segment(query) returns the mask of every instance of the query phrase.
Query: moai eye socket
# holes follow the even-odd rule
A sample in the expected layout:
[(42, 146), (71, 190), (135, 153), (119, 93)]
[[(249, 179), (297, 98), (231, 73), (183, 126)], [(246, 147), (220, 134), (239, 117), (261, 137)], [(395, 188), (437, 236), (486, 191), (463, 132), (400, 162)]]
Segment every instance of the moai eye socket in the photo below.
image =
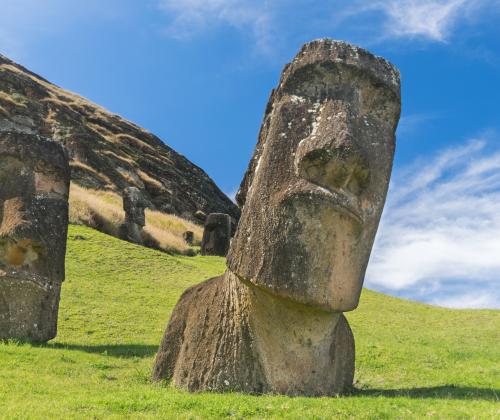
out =
[(344, 190), (356, 195), (360, 194), (367, 188), (369, 181), (369, 173), (368, 164), (361, 154), (347, 147), (339, 147), (332, 149), (324, 148), (312, 150), (301, 157), (298, 163), (298, 174), (303, 178), (317, 185), (330, 190)]

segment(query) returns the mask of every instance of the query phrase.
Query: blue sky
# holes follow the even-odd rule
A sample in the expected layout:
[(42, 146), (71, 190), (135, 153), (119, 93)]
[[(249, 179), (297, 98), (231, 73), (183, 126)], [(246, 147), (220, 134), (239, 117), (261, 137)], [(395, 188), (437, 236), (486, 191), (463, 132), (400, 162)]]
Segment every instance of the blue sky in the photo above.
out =
[(293, 57), (303, 42), (322, 36), (353, 42), (391, 60), (402, 73), (403, 111), (399, 129), (393, 177), (388, 201), (367, 275), (367, 286), (389, 293), (452, 307), (500, 307), (500, 0), (357, 0), (351, 1), (329, 0), (85, 0), (0, 0), (0, 51), (57, 84), (82, 95), (152, 131), (206, 171), (228, 195), (236, 191), (252, 151), (268, 96), (278, 79), (282, 66)]

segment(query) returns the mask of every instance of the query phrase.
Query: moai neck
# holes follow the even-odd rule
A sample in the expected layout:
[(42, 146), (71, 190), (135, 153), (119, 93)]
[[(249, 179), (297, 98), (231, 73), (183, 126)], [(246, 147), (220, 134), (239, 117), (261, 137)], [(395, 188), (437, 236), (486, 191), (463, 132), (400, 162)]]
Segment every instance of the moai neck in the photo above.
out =
[(226, 281), (238, 284), (239, 289), (246, 289), (238, 295), (247, 297), (248, 320), (253, 342), (253, 347), (262, 367), (269, 391), (289, 395), (332, 395), (346, 391), (346, 381), (348, 388), (352, 383), (352, 369), (345, 369), (345, 364), (354, 363), (354, 344), (350, 330), (342, 313), (326, 312), (275, 296), (264, 290), (240, 279), (228, 270), (226, 274)]

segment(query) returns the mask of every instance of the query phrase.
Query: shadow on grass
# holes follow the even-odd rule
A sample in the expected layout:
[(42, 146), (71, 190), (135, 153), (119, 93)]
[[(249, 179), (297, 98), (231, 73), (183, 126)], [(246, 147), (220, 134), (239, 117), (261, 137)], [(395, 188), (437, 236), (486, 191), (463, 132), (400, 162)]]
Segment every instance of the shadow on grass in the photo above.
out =
[(47, 344), (40, 344), (39, 347), (81, 351), (91, 353), (106, 355), (114, 357), (127, 358), (140, 358), (149, 357), (155, 355), (158, 349), (157, 345), (127, 344), (105, 345), (82, 345), (58, 343), (51, 343)]
[(399, 397), (421, 399), (429, 398), (440, 399), (482, 400), (500, 401), (500, 389), (484, 388), (450, 385), (444, 385), (440, 386), (413, 388), (389, 389), (355, 389), (351, 396), (362, 396), (385, 397), (394, 398)]

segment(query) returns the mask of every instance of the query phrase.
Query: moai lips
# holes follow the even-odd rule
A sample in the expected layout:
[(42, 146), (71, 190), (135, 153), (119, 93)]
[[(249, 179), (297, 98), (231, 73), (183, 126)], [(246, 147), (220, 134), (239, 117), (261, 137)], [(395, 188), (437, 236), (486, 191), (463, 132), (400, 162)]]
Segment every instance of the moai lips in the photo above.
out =
[(343, 313), (357, 307), (368, 261), (388, 189), (395, 146), (395, 132), (400, 113), (400, 75), (393, 65), (367, 51), (343, 42), (322, 39), (306, 44), (292, 62), (285, 67), (278, 86), (271, 94), (255, 151), (236, 198), (243, 210), (228, 256), (228, 269), (223, 276), (207, 281), (186, 291), (175, 308), (159, 349), (153, 373), (153, 379), (172, 379), (175, 385), (190, 390), (236, 390), (254, 393), (269, 392), (291, 395), (333, 395), (348, 392), (352, 385), (354, 372), (354, 338)]
[(61, 285), (64, 279), (64, 264), (68, 219), (68, 199), (70, 172), (67, 156), (59, 144), (34, 135), (3, 131), (0, 135), (0, 339), (15, 338), (37, 341), (46, 341), (55, 337), (57, 330), (57, 319)]

